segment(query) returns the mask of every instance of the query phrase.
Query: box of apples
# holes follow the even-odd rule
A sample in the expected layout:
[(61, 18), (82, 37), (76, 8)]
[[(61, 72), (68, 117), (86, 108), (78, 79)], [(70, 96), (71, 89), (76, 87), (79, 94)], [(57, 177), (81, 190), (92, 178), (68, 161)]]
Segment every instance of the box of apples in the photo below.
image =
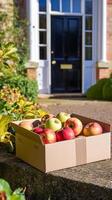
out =
[(16, 156), (26, 162), (35, 167), (43, 172), (48, 172), (61, 169), (72, 167), (84, 164), (101, 160), (110, 159), (111, 155), (111, 140), (110, 125), (106, 123), (75, 114), (69, 114), (64, 112), (60, 112), (55, 117), (52, 113), (44, 116), (40, 119), (27, 120), (23, 120), (19, 122), (13, 122), (12, 125), (15, 129), (16, 133)]

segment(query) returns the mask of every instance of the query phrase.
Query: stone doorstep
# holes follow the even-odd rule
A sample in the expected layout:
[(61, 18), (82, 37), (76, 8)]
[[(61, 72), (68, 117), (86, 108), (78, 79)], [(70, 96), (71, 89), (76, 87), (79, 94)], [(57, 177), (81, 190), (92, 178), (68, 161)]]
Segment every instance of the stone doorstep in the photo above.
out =
[(85, 95), (81, 93), (56, 93), (52, 94), (38, 94), (39, 99), (55, 99), (60, 98), (58, 99), (62, 98), (66, 98), (64, 99), (71, 98), (81, 98), (85, 97)]
[(25, 163), (16, 158), (14, 155), (9, 154), (4, 151), (0, 151), (0, 177), (5, 179), (10, 182), (13, 189), (20, 187), (27, 187), (26, 194), (27, 200), (112, 200), (112, 160), (107, 160), (89, 164), (57, 171), (52, 172), (47, 174), (45, 174)]

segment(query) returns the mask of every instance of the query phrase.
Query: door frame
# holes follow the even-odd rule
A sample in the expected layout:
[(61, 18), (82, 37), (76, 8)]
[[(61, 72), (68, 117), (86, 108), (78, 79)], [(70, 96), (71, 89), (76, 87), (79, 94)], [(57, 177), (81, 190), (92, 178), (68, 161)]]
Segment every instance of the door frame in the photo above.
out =
[(66, 13), (62, 12), (64, 13), (59, 12), (51, 11), (51, 5), (50, 0), (47, 0), (47, 34), (48, 32), (47, 37), (47, 48), (48, 46), (47, 50), (48, 66), (48, 85), (49, 85), (48, 89), (48, 93), (51, 94), (51, 83), (52, 85), (51, 80), (51, 17), (54, 16), (80, 16), (82, 19), (82, 67), (81, 65), (82, 71), (82, 78), (81, 89), (81, 93), (84, 93), (84, 68), (85, 52), (85, 44), (84, 46), (85, 40), (85, 30), (84, 32), (85, 24), (85, 15), (84, 11), (85, 5), (85, 1), (81, 1), (81, 10), (82, 8), (81, 13)]

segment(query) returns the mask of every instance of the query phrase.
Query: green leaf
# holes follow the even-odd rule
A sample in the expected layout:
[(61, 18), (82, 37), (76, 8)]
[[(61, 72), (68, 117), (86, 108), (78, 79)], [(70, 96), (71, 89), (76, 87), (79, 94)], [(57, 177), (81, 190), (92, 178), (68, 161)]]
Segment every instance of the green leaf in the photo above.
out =
[(7, 132), (9, 122), (11, 122), (11, 118), (12, 117), (8, 116), (3, 115), (0, 120), (0, 136), (2, 136), (6, 134)]
[(15, 190), (12, 195), (10, 200), (25, 200), (25, 196), (23, 190), (23, 188), (19, 188)]
[(4, 192), (8, 195), (11, 195), (12, 191), (8, 182), (3, 179), (0, 179), (0, 192)]

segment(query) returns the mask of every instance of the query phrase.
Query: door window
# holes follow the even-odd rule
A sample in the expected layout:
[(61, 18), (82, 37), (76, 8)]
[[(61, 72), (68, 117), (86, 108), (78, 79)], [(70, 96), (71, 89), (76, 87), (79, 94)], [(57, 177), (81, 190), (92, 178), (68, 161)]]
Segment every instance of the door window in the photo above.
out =
[(93, 1), (91, 0), (85, 0), (85, 60), (92, 60), (93, 58), (92, 54), (94, 53), (92, 53), (93, 49), (92, 43), (93, 37), (93, 32), (92, 34), (93, 30), (93, 14), (92, 16), (93, 11), (92, 13), (93, 7)]
[(85, 18), (86, 22), (85, 23), (86, 27), (85, 25), (86, 30), (88, 30), (92, 31), (92, 16), (86, 16), (86, 20)]
[(46, 15), (47, 14), (43, 14), (43, 12), (39, 12), (39, 53), (40, 51), (39, 55), (39, 59), (42, 60), (46, 60), (47, 58), (47, 30), (46, 32), (47, 28)]
[(65, 13), (81, 13), (81, 0), (51, 0), (51, 10), (53, 11), (57, 11)]
[(39, 11), (46, 11), (46, 0), (39, 0)]
[(92, 14), (92, 0), (85, 0), (85, 13), (88, 14)]

